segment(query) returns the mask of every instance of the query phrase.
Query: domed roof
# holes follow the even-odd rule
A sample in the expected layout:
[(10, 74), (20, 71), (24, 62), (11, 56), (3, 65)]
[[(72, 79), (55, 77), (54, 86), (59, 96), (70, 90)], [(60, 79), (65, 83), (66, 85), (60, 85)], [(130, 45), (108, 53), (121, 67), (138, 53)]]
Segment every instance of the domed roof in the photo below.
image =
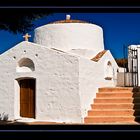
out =
[[(89, 54), (91, 57), (91, 54), (95, 55), (96, 54), (101, 51), (104, 50), (104, 46), (103, 31), (101, 27), (95, 24), (86, 22), (87, 21), (76, 20), (70, 19), (70, 15), (67, 15), (66, 18), (59, 21), (56, 21), (42, 26), (35, 29), (34, 40), (35, 43), (38, 44), (45, 46), (48, 48), (53, 48), (64, 51), (65, 52), (69, 52), (74, 49), (75, 51), (72, 52), (78, 53), (81, 55), (85, 55), (85, 56)], [(89, 53), (91, 52), (89, 51), (90, 49), (93, 53)]]

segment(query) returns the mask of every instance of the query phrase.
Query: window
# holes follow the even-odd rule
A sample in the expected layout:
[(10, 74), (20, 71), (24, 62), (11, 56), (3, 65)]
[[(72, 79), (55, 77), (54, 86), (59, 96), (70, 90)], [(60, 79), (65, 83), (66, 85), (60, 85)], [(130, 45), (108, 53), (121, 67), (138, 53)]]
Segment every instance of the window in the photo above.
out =
[(35, 70), (35, 68), (34, 64), (32, 60), (28, 58), (22, 58), (18, 63), (16, 70), (18, 72), (31, 72)]
[(108, 60), (106, 65), (105, 63), (105, 79), (107, 80), (111, 80), (113, 77), (113, 72), (112, 63), (109, 61)]

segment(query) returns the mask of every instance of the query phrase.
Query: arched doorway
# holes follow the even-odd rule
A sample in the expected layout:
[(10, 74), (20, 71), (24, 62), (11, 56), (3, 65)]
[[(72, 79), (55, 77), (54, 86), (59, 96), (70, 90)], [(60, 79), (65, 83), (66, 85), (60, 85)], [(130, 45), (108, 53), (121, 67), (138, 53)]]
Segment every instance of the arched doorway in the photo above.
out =
[(109, 61), (108, 60), (106, 64), (105, 62), (105, 79), (108, 80), (112, 80), (113, 76), (113, 70), (112, 63)]
[(35, 79), (23, 79), (19, 81), (20, 91), (20, 116), (23, 117), (31, 118), (35, 118)]

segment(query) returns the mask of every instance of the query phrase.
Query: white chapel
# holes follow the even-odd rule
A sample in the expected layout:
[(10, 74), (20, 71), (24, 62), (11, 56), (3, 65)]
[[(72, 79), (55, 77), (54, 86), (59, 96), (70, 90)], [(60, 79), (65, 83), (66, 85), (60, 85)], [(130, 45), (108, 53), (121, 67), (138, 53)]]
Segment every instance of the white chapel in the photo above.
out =
[(104, 43), (103, 30), (100, 26), (80, 20), (72, 20), (68, 14), (65, 20), (58, 21), (36, 28), (34, 34), (34, 41), (30, 42), (28, 39), (29, 35), (27, 34), (24, 36), (25, 40), (0, 55), (0, 115), (4, 112), (8, 115), (8, 120), (16, 120), (24, 118), (52, 122), (80, 123), (84, 123), (84, 120), (91, 108), (91, 104), (97, 93), (99, 87), (116, 87), (117, 83), (117, 70), (119, 68), (110, 51), (104, 49)]

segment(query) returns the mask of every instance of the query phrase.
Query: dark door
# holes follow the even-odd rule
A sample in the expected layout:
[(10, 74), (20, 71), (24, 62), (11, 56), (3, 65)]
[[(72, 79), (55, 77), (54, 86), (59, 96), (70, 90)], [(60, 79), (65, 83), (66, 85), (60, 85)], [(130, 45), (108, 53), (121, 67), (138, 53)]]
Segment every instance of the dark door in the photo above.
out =
[(20, 80), (19, 85), (20, 83), (20, 116), (22, 117), (35, 118), (35, 80), (33, 79), (23, 79), (25, 80)]

